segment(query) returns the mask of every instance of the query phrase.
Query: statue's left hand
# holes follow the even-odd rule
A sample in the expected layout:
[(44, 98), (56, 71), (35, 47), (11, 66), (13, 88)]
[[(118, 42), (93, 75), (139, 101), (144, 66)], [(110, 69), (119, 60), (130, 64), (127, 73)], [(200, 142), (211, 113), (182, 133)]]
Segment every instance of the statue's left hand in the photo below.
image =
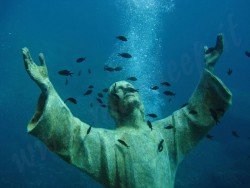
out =
[(215, 47), (210, 47), (209, 49), (206, 45), (204, 48), (204, 54), (205, 66), (208, 70), (213, 71), (215, 65), (217, 61), (221, 55), (223, 51), (224, 43), (223, 36), (222, 34), (218, 34), (217, 37), (217, 39)]
[(45, 63), (45, 59), (43, 54), (41, 52), (39, 55), (40, 66), (36, 65), (37, 64), (33, 61), (28, 48), (27, 49), (26, 47), (22, 49), (23, 58), (25, 67), (27, 72), (31, 78), (31, 79), (35, 81), (36, 83), (40, 88), (43, 92), (47, 92), (49, 89), (51, 85), (50, 81), (49, 80), (47, 67)]

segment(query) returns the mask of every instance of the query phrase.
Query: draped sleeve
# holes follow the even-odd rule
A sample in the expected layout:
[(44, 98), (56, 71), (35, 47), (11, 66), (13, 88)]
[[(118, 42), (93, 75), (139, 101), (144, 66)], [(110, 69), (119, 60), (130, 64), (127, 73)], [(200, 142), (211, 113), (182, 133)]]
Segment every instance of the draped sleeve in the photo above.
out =
[[(168, 145), (169, 149), (173, 155), (173, 160), (174, 158), (177, 165), (191, 149), (198, 144), (198, 143), (210, 130), (214, 125), (218, 124), (220, 119), (230, 106), (232, 101), (232, 95), (228, 88), (224, 84), (221, 80), (212, 73), (206, 69), (205, 69), (201, 79), (197, 87), (189, 100), (188, 104), (184, 107), (176, 111), (170, 116), (155, 123), (160, 126), (165, 138), (168, 140)], [(174, 129), (165, 129), (163, 128), (168, 125), (172, 125)]]
[(86, 133), (90, 126), (85, 123), (81, 122), (78, 118), (74, 117), (68, 108), (58, 95), (54, 89), (47, 93), (42, 93), (39, 98), (36, 112), (27, 127), (28, 133), (40, 139), (51, 151), (55, 153), (67, 162), (78, 168), (92, 177), (99, 182), (108, 185), (112, 185), (115, 171), (114, 162), (115, 158), (114, 150), (113, 131), (95, 128), (91, 128), (89, 134)]

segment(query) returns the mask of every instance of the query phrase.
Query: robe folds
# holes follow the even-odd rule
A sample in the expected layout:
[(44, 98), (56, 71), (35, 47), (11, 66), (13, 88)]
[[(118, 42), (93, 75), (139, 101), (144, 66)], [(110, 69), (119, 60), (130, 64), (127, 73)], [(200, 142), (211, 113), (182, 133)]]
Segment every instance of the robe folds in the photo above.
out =
[[(148, 127), (140, 129), (127, 128), (111, 130), (96, 128), (92, 128), (88, 135), (87, 132), (90, 126), (72, 115), (70, 111), (54, 89), (40, 95), (36, 112), (28, 125), (28, 133), (38, 138), (47, 146), (49, 150), (55, 153), (67, 162), (87, 174), (106, 187), (125, 187), (123, 188), (141, 187), (145, 188), (149, 187), (164, 188), (168, 187), (170, 188), (174, 187), (175, 176), (178, 165), (183, 159), (186, 154), (197, 144), (219, 120), (219, 119), (229, 107), (231, 105), (232, 95), (220, 79), (205, 68), (199, 83), (186, 106), (174, 112), (169, 116), (164, 119), (153, 122), (153, 131)], [(159, 145), (162, 140), (162, 150), (159, 150)], [(169, 125), (174, 127), (171, 129), (165, 129)], [(118, 141), (118, 139), (125, 142), (127, 146)]]

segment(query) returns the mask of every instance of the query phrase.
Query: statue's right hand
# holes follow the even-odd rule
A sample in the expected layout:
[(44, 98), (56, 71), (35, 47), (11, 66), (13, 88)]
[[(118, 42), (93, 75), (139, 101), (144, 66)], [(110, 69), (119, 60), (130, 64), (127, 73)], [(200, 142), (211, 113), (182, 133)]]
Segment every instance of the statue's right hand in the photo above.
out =
[(41, 52), (39, 55), (40, 66), (36, 65), (34, 61), (33, 61), (28, 48), (26, 47), (25, 46), (22, 50), (23, 58), (25, 67), (27, 72), (31, 78), (33, 80), (36, 82), (42, 91), (46, 91), (49, 89), (50, 83), (48, 75), (47, 67), (46, 67), (44, 55)]

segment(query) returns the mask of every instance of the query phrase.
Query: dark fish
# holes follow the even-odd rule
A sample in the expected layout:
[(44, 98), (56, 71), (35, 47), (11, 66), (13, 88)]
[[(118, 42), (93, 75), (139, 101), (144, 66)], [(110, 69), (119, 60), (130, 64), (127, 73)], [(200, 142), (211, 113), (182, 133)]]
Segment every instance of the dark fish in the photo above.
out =
[(80, 63), (86, 60), (86, 57), (79, 57), (81, 58), (77, 58), (76, 61), (78, 63)]
[(211, 115), (216, 123), (216, 124), (220, 123), (220, 122), (218, 118), (217, 112), (215, 110), (211, 109), (210, 110)]
[(195, 110), (190, 110), (189, 113), (193, 115), (197, 115), (199, 113)]
[(121, 71), (123, 68), (119, 66), (117, 67), (116, 68), (115, 66), (114, 71)]
[(99, 103), (102, 104), (103, 104), (103, 102), (100, 98), (96, 98)]
[(155, 118), (159, 117), (157, 115), (153, 113), (150, 113), (146, 115), (153, 118)]
[(117, 93), (116, 83), (115, 82), (113, 89), (114, 93)]
[(106, 91), (107, 93), (109, 89), (108, 88), (104, 88), (102, 91), (106, 93)]
[(62, 71), (58, 71), (58, 75), (59, 74), (63, 76), (73, 76), (71, 75), (75, 73), (73, 73), (68, 70), (60, 70)]
[(231, 71), (233, 70), (229, 68), (227, 72), (228, 75), (231, 75), (233, 71)]
[(74, 104), (77, 104), (77, 100), (75, 98), (69, 97), (71, 98), (67, 98), (65, 101), (65, 102), (68, 101), (69, 101)]
[(155, 90), (159, 89), (159, 87), (157, 86), (153, 86), (151, 87), (150, 88), (150, 89)]
[(87, 130), (87, 136), (90, 132), (92, 127), (90, 126)]
[(103, 98), (103, 94), (101, 93), (96, 94), (101, 98)]
[(182, 108), (188, 105), (188, 103), (184, 103), (181, 107)]
[(134, 81), (138, 80), (137, 79), (136, 77), (130, 77), (128, 78), (127, 79), (127, 80)]
[(170, 103), (172, 101), (171, 97), (168, 101)]
[(116, 38), (120, 40), (121, 41), (126, 42), (127, 40), (128, 39), (124, 36), (117, 36)]
[(68, 85), (68, 79), (66, 77), (65, 84), (66, 85)]
[(152, 132), (153, 128), (152, 130), (152, 124), (148, 119), (147, 124), (151, 130)]
[(173, 92), (168, 90), (166, 91), (163, 92), (163, 93), (168, 96), (173, 96), (177, 95)]
[(128, 148), (129, 147), (126, 143), (126, 142), (120, 139), (118, 139), (118, 143), (119, 141), (120, 143)]
[(114, 68), (107, 66), (106, 67), (105, 65), (104, 70), (111, 72), (115, 71), (114, 70)]
[(237, 132), (236, 131), (232, 131), (232, 134), (233, 136), (238, 138), (239, 136)]
[(208, 48), (205, 52), (205, 54), (209, 54), (213, 52), (215, 49), (214, 47), (212, 47)]
[(81, 69), (78, 73), (78, 76), (80, 76), (82, 72)]
[(88, 87), (89, 89), (93, 89), (95, 87), (93, 85), (89, 85)]
[(167, 86), (171, 86), (172, 85), (168, 82), (162, 82), (161, 85)]
[(106, 108), (107, 106), (108, 105), (102, 104), (101, 107)]
[(171, 129), (175, 127), (171, 124), (169, 124), (164, 127), (166, 129)]
[(91, 69), (88, 69), (88, 73), (91, 74)]
[(87, 90), (84, 94), (84, 96), (88, 95), (92, 93), (92, 90)]
[(118, 53), (118, 56), (125, 58), (133, 58), (131, 57), (133, 56), (128, 53)]
[(164, 139), (163, 139), (159, 142), (158, 147), (158, 152), (161, 152), (163, 149), (163, 145)]
[(249, 51), (245, 51), (245, 55), (248, 57), (250, 57), (250, 52)]
[(127, 92), (133, 93), (138, 92), (139, 92), (139, 90), (131, 87), (127, 87), (129, 88), (124, 88), (124, 91)]
[(93, 107), (93, 103), (90, 103), (90, 107), (92, 108)]
[(212, 140), (214, 136), (207, 134), (206, 137), (207, 139)]

